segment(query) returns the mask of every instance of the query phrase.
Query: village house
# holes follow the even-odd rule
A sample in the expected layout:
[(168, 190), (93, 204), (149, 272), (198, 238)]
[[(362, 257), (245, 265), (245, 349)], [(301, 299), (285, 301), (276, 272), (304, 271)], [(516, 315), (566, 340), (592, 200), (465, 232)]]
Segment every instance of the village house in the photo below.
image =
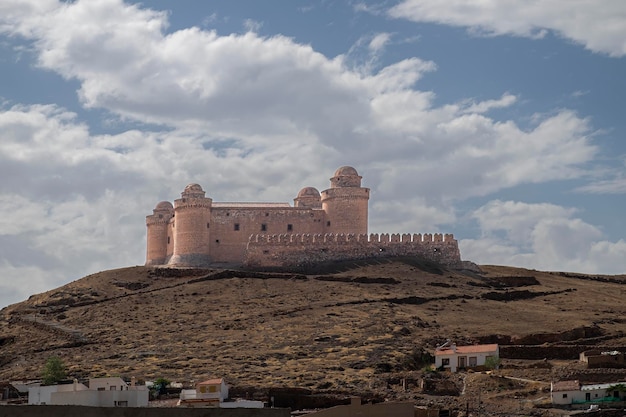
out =
[(228, 401), (229, 393), (228, 385), (222, 377), (215, 379), (211, 379), (197, 383), (195, 389), (189, 390), (182, 390), (180, 395), (179, 406), (193, 408), (204, 408), (208, 407), (223, 408), (264, 408), (264, 403), (260, 401), (239, 400), (233, 401)]
[(626, 400), (626, 392), (622, 389), (621, 391), (619, 387), (626, 388), (626, 382), (619, 382), (599, 384), (581, 385), (578, 380), (570, 380), (551, 383), (551, 392), (552, 404), (557, 405), (568, 405), (592, 403), (614, 402)]
[(618, 367), (622, 368), (626, 366), (624, 355), (624, 353), (616, 350), (608, 350), (604, 351), (596, 350), (590, 350), (580, 353), (579, 358), (580, 361), (586, 363), (588, 368), (611, 368)]
[(28, 405), (75, 405), (101, 407), (147, 407), (149, 398), (149, 392), (146, 386), (136, 386), (133, 379), (129, 385), (120, 377), (111, 377), (107, 378), (89, 378), (89, 387), (75, 380), (70, 384), (62, 384), (30, 387), (28, 391)]
[(483, 366), (487, 363), (490, 358), (499, 358), (499, 348), (497, 344), (459, 346), (447, 343), (435, 349), (435, 367), (438, 369), (448, 370), (452, 372), (456, 372), (460, 369), (465, 369)]

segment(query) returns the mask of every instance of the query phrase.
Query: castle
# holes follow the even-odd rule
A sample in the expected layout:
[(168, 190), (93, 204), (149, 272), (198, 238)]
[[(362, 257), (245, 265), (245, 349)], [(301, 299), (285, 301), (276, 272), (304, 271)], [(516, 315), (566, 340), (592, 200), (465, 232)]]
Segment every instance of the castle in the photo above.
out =
[(345, 166), (338, 169), (330, 180), (330, 188), (321, 192), (313, 187), (304, 187), (298, 194), (292, 206), (287, 203), (218, 203), (205, 196), (205, 192), (199, 184), (189, 184), (173, 204), (167, 201), (160, 202), (146, 218), (147, 232), (147, 246), (146, 265), (200, 266), (217, 265), (232, 265), (259, 268), (302, 267), (322, 262), (395, 256), (416, 256), (454, 267), (461, 267), (462, 262), (457, 242), (451, 234), (396, 234), (368, 235), (368, 205), (370, 190), (361, 186), (362, 178), (353, 167)]

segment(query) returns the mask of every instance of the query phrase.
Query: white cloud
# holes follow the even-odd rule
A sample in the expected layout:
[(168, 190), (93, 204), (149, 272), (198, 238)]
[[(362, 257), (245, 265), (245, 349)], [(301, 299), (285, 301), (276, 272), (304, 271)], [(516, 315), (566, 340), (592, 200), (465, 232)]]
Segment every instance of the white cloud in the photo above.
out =
[(584, 186), (576, 188), (576, 192), (577, 191), (595, 194), (626, 194), (626, 178), (620, 177), (613, 179), (600, 181)]
[(380, 53), (391, 40), (391, 34), (387, 33), (377, 33), (371, 40), (368, 46), (371, 51), (375, 53)]
[[(77, 115), (52, 104), (0, 108), (0, 177), (0, 208), (6, 215), (0, 222), (0, 263), (14, 273), (35, 260), (33, 276), (45, 276), (44, 269), (58, 279), (75, 279), (90, 272), (144, 262), (145, 217), (159, 200), (174, 200), (187, 182), (199, 182), (215, 201), (290, 201), (302, 186), (326, 187), (335, 167), (353, 164), (364, 177), (364, 185), (372, 188), (372, 231), (430, 232), (457, 219), (452, 202), (484, 195), (517, 185), (580, 177), (596, 153), (589, 121), (566, 109), (536, 117), (536, 124), (522, 130), (513, 120), (499, 121), (489, 117), (489, 110), (517, 105), (517, 97), (508, 93), (483, 101), (468, 100), (435, 106), (435, 92), (417, 90), (421, 78), (437, 69), (435, 63), (412, 57), (381, 68), (353, 68), (347, 55), (329, 58), (284, 36), (261, 37), (253, 33), (222, 35), (194, 27), (165, 34), (167, 14), (125, 4), (120, 0), (98, 0), (67, 2), (22, 0), (0, 4), (0, 32), (28, 39), (41, 67), (80, 83), (79, 94), (84, 107), (104, 109), (124, 119), (157, 124), (152, 130), (130, 130), (115, 134), (93, 134)], [(510, 231), (532, 243), (533, 236), (561, 228), (557, 222)], [(389, 39), (387, 33), (363, 39), (363, 48), (381, 52)], [(612, 254), (620, 249), (597, 240), (597, 250)], [(500, 255), (524, 256), (506, 245), (497, 250)], [(566, 228), (582, 230), (584, 226), (568, 220)], [(21, 251), (8, 251), (18, 241)]]
[(244, 28), (248, 31), (256, 33), (262, 28), (263, 24), (264, 23), (260, 22), (250, 19), (246, 19), (244, 22)]
[(604, 53), (614, 57), (626, 56), (626, 3), (620, 0), (607, 0), (600, 2), (593, 0), (580, 0), (564, 2), (560, 0), (527, 1), (523, 0), (452, 0), (443, 2), (438, 0), (405, 0), (389, 9), (388, 13), (391, 17), (408, 19), (417, 22), (430, 22), (470, 28), (475, 32), (490, 35), (511, 35), (535, 38), (541, 38), (549, 31), (580, 44), (593, 52)]
[(616, 242), (607, 241), (601, 230), (576, 217), (576, 210), (552, 204), (531, 204), (519, 202), (495, 200), (476, 210), (472, 216), (478, 223), (483, 233), (480, 239), (465, 239), (460, 242), (461, 252), (465, 258), (483, 264), (501, 264), (545, 270), (570, 271), (594, 273), (617, 274), (626, 272), (626, 243), (623, 239)]

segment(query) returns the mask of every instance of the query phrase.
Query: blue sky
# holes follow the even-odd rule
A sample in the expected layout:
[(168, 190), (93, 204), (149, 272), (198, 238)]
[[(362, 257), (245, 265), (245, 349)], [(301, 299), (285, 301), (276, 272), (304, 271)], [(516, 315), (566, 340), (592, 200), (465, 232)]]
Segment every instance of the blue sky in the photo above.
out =
[(5, 0), (0, 3), (0, 177), (0, 307), (98, 271), (139, 264), (145, 261), (145, 218), (160, 200), (174, 201), (187, 183), (199, 182), (215, 201), (291, 201), (304, 185), (325, 189), (336, 167), (354, 165), (371, 191), (370, 232), (455, 233), (464, 259), (482, 263), (605, 274), (626, 273), (626, 170), (626, 4), (620, 0), (541, 1), (499, 0), (293, 1), (164, 1), (124, 2), (120, 0)]

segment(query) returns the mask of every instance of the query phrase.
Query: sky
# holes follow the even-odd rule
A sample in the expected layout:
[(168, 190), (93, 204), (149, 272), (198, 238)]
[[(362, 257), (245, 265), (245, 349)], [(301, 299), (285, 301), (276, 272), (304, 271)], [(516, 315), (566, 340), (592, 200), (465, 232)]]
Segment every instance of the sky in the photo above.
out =
[(99, 0), (0, 0), (0, 308), (98, 271), (145, 263), (145, 218), (160, 200), (174, 201), (188, 183), (199, 183), (214, 201), (290, 202), (305, 185), (325, 190), (336, 168), (346, 165), (355, 167), (370, 190), (370, 233), (455, 233), (464, 260), (537, 269), (604, 274), (626, 274), (626, 3), (622, 0), (315, 0), (145, 1)]

